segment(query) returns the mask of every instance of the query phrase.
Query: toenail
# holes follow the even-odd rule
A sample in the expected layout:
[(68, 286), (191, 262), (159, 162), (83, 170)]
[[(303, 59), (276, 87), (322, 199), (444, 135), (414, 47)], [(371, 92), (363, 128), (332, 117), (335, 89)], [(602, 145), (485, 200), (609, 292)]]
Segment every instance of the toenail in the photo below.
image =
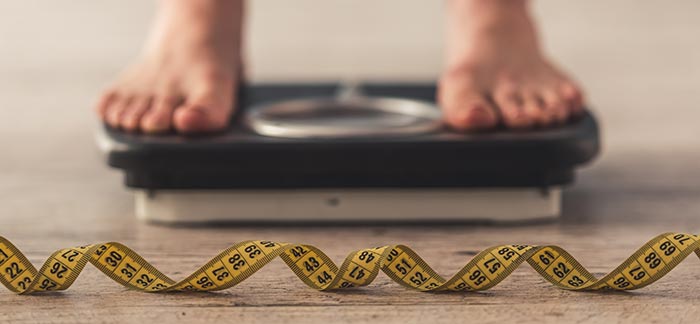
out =
[(466, 113), (482, 113), (486, 112), (486, 108), (482, 105), (480, 104), (476, 104), (463, 111)]
[(129, 129), (133, 129), (137, 128), (137, 120), (135, 119), (127, 119), (129, 120), (125, 120), (123, 123), (124, 128)]
[(145, 125), (142, 127), (145, 132), (151, 133), (155, 133), (164, 132), (170, 129), (167, 127), (162, 127), (162, 125)]
[(470, 130), (468, 129), (475, 130), (492, 127), (495, 121), (487, 107), (480, 104), (473, 104), (466, 109), (462, 109), (456, 112), (451, 120), (451, 124), (458, 129)]
[(167, 130), (169, 127), (165, 124), (167, 123), (162, 123), (157, 120), (153, 120), (152, 118), (150, 119), (144, 119), (142, 122), (142, 127), (144, 130), (152, 132), (163, 131)]
[(488, 118), (487, 115), (488, 113), (484, 106), (479, 105), (475, 105), (477, 106), (473, 106), (469, 109), (463, 110), (460, 114), (461, 120), (463, 120), (467, 122), (472, 122), (479, 121), (483, 118)]
[(524, 115), (518, 114), (519, 115), (512, 116), (506, 119), (506, 123), (509, 127), (514, 128), (528, 128), (532, 126), (532, 121)]

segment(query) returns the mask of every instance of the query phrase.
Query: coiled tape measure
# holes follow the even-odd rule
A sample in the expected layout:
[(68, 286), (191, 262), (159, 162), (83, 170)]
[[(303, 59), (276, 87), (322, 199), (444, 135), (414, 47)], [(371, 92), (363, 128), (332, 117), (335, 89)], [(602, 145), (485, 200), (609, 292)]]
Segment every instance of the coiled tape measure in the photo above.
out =
[(402, 245), (394, 245), (360, 250), (350, 253), (339, 268), (326, 254), (313, 246), (265, 241), (248, 241), (235, 244), (222, 252), (185, 279), (176, 282), (158, 270), (127, 246), (113, 242), (57, 250), (38, 271), (11, 242), (0, 236), (0, 281), (10, 290), (19, 294), (47, 291), (65, 290), (73, 283), (88, 262), (112, 279), (125, 287), (145, 292), (194, 291), (214, 291), (230, 288), (245, 280), (272, 260), (279, 256), (306, 285), (317, 290), (330, 290), (365, 286), (371, 283), (381, 270), (398, 284), (420, 291), (480, 291), (495, 287), (521, 264), (526, 261), (544, 278), (559, 288), (578, 291), (609, 289), (616, 290), (631, 290), (647, 286), (662, 277), (694, 251), (700, 258), (700, 236), (680, 233), (664, 233), (650, 240), (619, 266), (601, 279), (597, 279), (567, 252), (558, 246), (502, 245), (489, 248), (479, 253), (448, 281), (438, 274), (409, 247)]

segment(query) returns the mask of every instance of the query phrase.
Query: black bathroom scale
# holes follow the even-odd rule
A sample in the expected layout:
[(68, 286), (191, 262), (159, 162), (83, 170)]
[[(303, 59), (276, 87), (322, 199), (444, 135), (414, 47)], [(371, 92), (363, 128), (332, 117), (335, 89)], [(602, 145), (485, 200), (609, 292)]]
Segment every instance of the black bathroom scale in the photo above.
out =
[(590, 111), (581, 118), (559, 127), (521, 131), (501, 129), (477, 133), (458, 133), (443, 127), (439, 108), (435, 105), (435, 84), (355, 83), (349, 84), (255, 84), (242, 87), (238, 113), (226, 131), (202, 136), (128, 134), (103, 125), (98, 133), (98, 142), (110, 166), (124, 171), (126, 186), (136, 191), (136, 215), (144, 220), (168, 223), (338, 221), (516, 221), (555, 218), (560, 214), (562, 187), (573, 182), (576, 168), (594, 158), (599, 150), (598, 125)]

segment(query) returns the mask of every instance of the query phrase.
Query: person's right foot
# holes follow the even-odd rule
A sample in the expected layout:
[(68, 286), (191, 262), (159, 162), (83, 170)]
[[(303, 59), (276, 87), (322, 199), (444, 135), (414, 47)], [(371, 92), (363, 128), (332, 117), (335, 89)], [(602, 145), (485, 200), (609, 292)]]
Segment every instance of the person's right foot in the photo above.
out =
[(101, 119), (112, 127), (133, 132), (158, 133), (175, 130), (181, 133), (197, 133), (221, 130), (228, 125), (232, 112), (238, 78), (241, 73), (240, 44), (243, 9), (242, 1), (234, 0), (171, 1), (162, 0), (151, 37), (142, 59), (124, 72), (117, 82), (102, 94), (96, 108)]

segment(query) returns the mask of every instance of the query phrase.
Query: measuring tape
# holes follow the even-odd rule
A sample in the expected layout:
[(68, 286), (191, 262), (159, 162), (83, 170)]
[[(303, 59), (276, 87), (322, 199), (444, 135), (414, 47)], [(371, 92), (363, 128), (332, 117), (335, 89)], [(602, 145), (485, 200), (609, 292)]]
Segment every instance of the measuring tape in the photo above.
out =
[(257, 241), (241, 242), (226, 249), (185, 279), (176, 282), (162, 273), (131, 249), (117, 242), (102, 243), (58, 250), (37, 270), (11, 242), (0, 236), (0, 280), (5, 287), (18, 294), (63, 290), (71, 286), (88, 262), (112, 279), (125, 287), (145, 292), (190, 291), (214, 291), (230, 288), (240, 283), (275, 258), (279, 256), (306, 285), (317, 290), (330, 290), (365, 286), (371, 283), (381, 270), (398, 284), (420, 291), (479, 291), (491, 288), (501, 282), (521, 264), (526, 261), (544, 278), (559, 288), (576, 291), (610, 289), (615, 290), (631, 290), (647, 286), (662, 277), (694, 251), (700, 258), (700, 236), (680, 233), (664, 233), (650, 240), (619, 266), (601, 279), (597, 279), (567, 252), (558, 246), (504, 245), (491, 247), (479, 253), (450, 279), (446, 280), (437, 273), (409, 247), (402, 245), (383, 246), (351, 252), (339, 268), (324, 252), (310, 245)]

